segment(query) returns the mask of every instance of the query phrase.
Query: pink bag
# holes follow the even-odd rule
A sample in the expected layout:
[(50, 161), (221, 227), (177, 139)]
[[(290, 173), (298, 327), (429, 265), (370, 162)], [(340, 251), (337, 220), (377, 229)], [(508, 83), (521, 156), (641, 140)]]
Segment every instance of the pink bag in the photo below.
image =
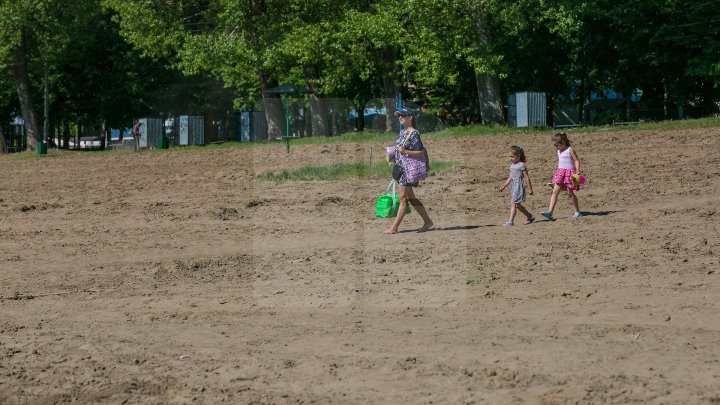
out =
[[(429, 170), (429, 161), (427, 152), (423, 145), (424, 156), (420, 158), (413, 157), (402, 155), (396, 152), (396, 164), (399, 163), (403, 170), (405, 181), (408, 183), (415, 183), (426, 178)], [(405, 145), (408, 140), (411, 133), (416, 132), (415, 130), (411, 132), (406, 132), (402, 140), (398, 145)], [(399, 177), (395, 180), (399, 180)]]
[(426, 160), (423, 158), (418, 158), (406, 156), (401, 156), (401, 160), (400, 162), (403, 168), (405, 179), (407, 183), (415, 183), (426, 178), (427, 176), (427, 169)]

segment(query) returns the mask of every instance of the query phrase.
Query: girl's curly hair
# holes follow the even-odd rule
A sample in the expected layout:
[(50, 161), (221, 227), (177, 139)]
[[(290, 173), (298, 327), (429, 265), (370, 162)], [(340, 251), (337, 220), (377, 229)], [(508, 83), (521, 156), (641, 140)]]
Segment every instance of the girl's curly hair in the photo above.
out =
[(526, 162), (526, 157), (524, 151), (521, 147), (517, 146), (512, 146), (511, 145), (510, 150), (511, 153), (519, 158), (520, 162)]

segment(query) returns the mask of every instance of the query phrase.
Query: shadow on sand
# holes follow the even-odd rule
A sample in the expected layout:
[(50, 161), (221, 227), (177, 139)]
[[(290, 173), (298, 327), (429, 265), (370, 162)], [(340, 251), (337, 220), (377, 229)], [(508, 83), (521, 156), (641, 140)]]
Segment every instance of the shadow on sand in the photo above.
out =
[[(489, 224), (491, 225), (472, 225), (444, 227), (434, 227), (427, 232), (443, 231), (447, 231), (470, 230), (481, 228), (496, 227), (501, 225)], [(607, 211), (581, 211), (583, 216), (606, 216), (614, 214), (614, 213), (623, 212), (623, 210), (611, 210)], [(406, 230), (401, 230), (397, 233), (417, 233), (417, 229), (408, 229)], [(536, 218), (536, 222), (553, 222), (543, 217)], [(556, 217), (556, 220), (562, 218)]]
[[(446, 231), (467, 230), (471, 230), (486, 227), (494, 227), (498, 225), (468, 225), (466, 226), (439, 227), (436, 226), (426, 232)], [(397, 233), (418, 233), (416, 229), (409, 229), (405, 230), (401, 230)]]
[(612, 210), (608, 211), (594, 211), (596, 212), (588, 211), (581, 211), (582, 216), (604, 216), (611, 215), (618, 212), (623, 212), (623, 210)]
[[(616, 213), (625, 211), (623, 210), (610, 210), (608, 211), (581, 211), (582, 217), (597, 216), (607, 216)], [(553, 221), (543, 216), (538, 216), (536, 222), (553, 222)], [(555, 220), (567, 219), (568, 218), (562, 217), (555, 217)], [(571, 215), (568, 219), (575, 219)]]
[(447, 231), (466, 230), (470, 230), (487, 227), (494, 227), (498, 225), (467, 225), (465, 226), (461, 226), (443, 227), (439, 227), (435, 230), (442, 231)]

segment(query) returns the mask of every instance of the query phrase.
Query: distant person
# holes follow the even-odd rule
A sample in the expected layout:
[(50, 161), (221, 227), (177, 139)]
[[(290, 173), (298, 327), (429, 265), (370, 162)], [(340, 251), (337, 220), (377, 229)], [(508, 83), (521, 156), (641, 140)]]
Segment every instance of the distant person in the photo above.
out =
[(562, 191), (566, 191), (574, 209), (573, 217), (578, 218), (582, 217), (575, 192), (579, 190), (580, 186), (573, 181), (573, 174), (581, 175), (580, 162), (575, 151), (570, 145), (570, 141), (565, 133), (561, 132), (553, 135), (552, 142), (557, 151), (558, 166), (555, 171), (552, 180), (546, 184), (554, 186), (553, 188), (548, 211), (544, 211), (540, 214), (551, 221), (555, 220), (553, 214), (559, 193)]
[(219, 120), (215, 122), (216, 128), (216, 133), (217, 133), (216, 137), (218, 141), (223, 140), (225, 140), (223, 132), (224, 128), (222, 121), (219, 121)]
[(402, 173), (395, 169), (393, 177), (399, 184), (399, 200), (398, 213), (391, 227), (382, 233), (386, 235), (396, 234), (403, 219), (408, 201), (421, 217), (425, 223), (416, 232), (425, 232), (431, 230), (433, 225), (423, 204), (414, 194), (414, 188), (419, 186), (419, 181), (425, 178), (429, 169), (428, 154), (422, 143), (419, 132), (414, 127), (414, 111), (408, 108), (402, 108), (394, 113), (403, 127), (395, 143), (395, 164), (398, 168), (402, 168)]
[(172, 117), (168, 117), (164, 122), (164, 133), (167, 138), (168, 138), (170, 146), (171, 145), (175, 145), (175, 137), (174, 120)]
[(526, 157), (523, 149), (518, 146), (512, 146), (509, 152), (509, 156), (511, 163), (509, 170), (510, 174), (508, 178), (501, 186), (498, 190), (503, 191), (509, 184), (511, 192), (509, 220), (502, 225), (508, 227), (513, 226), (515, 217), (518, 210), (528, 217), (525, 223), (527, 225), (534, 223), (535, 219), (527, 209), (522, 204), (526, 199), (526, 194), (533, 195), (533, 191), (532, 186), (526, 165)]
[(142, 124), (140, 121), (137, 121), (133, 127), (132, 130), (132, 134), (134, 139), (135, 151), (139, 151), (140, 147), (141, 128)]

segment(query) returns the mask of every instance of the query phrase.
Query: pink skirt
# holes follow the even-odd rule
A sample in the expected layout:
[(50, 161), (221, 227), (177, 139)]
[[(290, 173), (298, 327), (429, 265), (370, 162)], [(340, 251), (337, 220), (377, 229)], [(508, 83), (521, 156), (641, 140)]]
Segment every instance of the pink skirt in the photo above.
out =
[(557, 168), (553, 176), (552, 182), (570, 190), (577, 191), (580, 189), (579, 184), (576, 188), (572, 180), (572, 175), (574, 174), (574, 170), (568, 169), (563, 169)]

